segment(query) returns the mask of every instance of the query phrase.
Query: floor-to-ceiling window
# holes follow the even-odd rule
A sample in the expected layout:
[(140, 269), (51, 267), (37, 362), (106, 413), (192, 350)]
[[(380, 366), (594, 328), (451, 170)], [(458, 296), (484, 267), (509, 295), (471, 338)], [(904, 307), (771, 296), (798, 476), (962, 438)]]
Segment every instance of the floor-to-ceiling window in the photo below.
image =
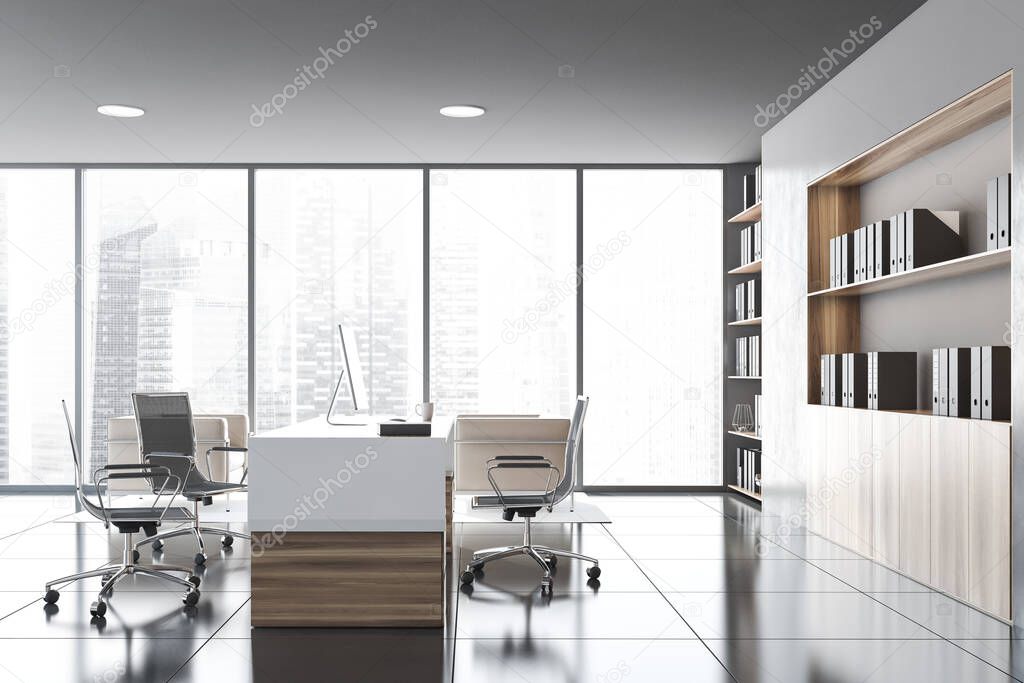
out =
[[(687, 169), (584, 169), (583, 326), (577, 318), (577, 169), (469, 168), (428, 170), (429, 245), (424, 244), (423, 168), (332, 169), (296, 168), (255, 169), (254, 197), (248, 197), (247, 168), (125, 168), (83, 169), (82, 254), (75, 265), (75, 170), (11, 169), (0, 171), (0, 468), (0, 484), (71, 483), (72, 475), (59, 399), (82, 404), (83, 445), (91, 467), (106, 462), (106, 420), (131, 413), (131, 391), (188, 390), (197, 412), (248, 411), (250, 379), (255, 383), (254, 429), (263, 430), (324, 414), (341, 367), (337, 323), (354, 330), (373, 414), (405, 415), (427, 390), (441, 415), (476, 412), (569, 414), (579, 379), (592, 400), (587, 423), (583, 483), (588, 486), (711, 485), (721, 484), (721, 171)], [(254, 298), (249, 301), (249, 200), (254, 201)], [(75, 275), (83, 295), (81, 339), (75, 339)], [(76, 341), (83, 350), (82, 396), (74, 396)], [(423, 317), (425, 259), (429, 259), (429, 340)], [(250, 309), (256, 354), (249, 365)], [(583, 341), (582, 376), (577, 373), (577, 342)], [(429, 341), (429, 374), (422, 365)]]
[(722, 381), (722, 176), (719, 170), (596, 170), (584, 172), (584, 315), (584, 390), (591, 398), (584, 441), (584, 484), (592, 486), (626, 486), (721, 485), (722, 477), (721, 385)]
[(469, 169), (432, 171), (430, 182), (430, 374), (431, 394), (439, 412), (449, 415), (470, 412), (512, 412), (567, 414), (576, 393), (576, 175), (574, 170), (511, 170)]
[(188, 391), (195, 412), (246, 412), (248, 389), (248, 252), (247, 175), (245, 170), (157, 170), (119, 169), (85, 171), (84, 185), (85, 348), (86, 449), (94, 466), (106, 462), (106, 430), (109, 417), (132, 414), (132, 391)]
[(0, 484), (31, 485), (73, 482), (72, 459), (60, 399), (66, 399), (73, 416), (75, 401), (74, 357), (75, 331), (75, 250), (74, 170), (0, 170)]
[[(325, 414), (342, 366), (337, 324), (350, 326), (356, 337), (372, 413), (406, 415), (420, 398), (423, 384), (422, 170), (264, 170), (256, 172), (255, 299), (256, 359), (256, 426), (266, 429)], [(347, 405), (347, 393), (343, 388), (340, 398)]]

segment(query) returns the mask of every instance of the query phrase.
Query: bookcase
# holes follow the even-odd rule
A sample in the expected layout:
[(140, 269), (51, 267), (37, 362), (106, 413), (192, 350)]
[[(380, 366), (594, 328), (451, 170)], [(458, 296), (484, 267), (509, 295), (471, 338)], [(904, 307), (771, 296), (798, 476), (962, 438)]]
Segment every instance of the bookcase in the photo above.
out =
[[(830, 280), (830, 241), (888, 216), (874, 215), (864, 202), (869, 193), (898, 195), (906, 170), (936, 157), (968, 137), (999, 129), (987, 138), (1006, 140), (1004, 157), (986, 166), (962, 171), (976, 190), (979, 180), (970, 174), (1006, 175), (1011, 161), (1007, 121), (1011, 114), (1012, 76), (1008, 71), (816, 179), (807, 185), (807, 403), (812, 406), (814, 441), (807, 491), (808, 529), (951, 596), (1004, 619), (1010, 618), (1010, 422), (932, 414), (930, 368), (923, 356), (926, 347), (971, 346), (1002, 345), (1007, 343), (993, 324), (980, 333), (967, 322), (970, 308), (999, 307), (1009, 296), (1010, 246), (991, 248), (974, 238), (962, 256), (849, 284), (836, 284)], [(896, 411), (822, 405), (822, 354), (868, 353), (876, 351), (916, 351), (920, 355), (916, 406)], [(928, 320), (916, 332), (916, 348), (881, 348), (879, 331), (864, 320), (868, 312), (883, 309), (891, 319)], [(928, 288), (940, 288), (950, 305), (922, 311), (921, 301), (928, 301)], [(908, 210), (980, 210), (966, 206), (904, 206)], [(936, 163), (936, 185), (950, 179)], [(971, 292), (957, 301), (957, 290)]]
[[(725, 187), (727, 208), (741, 209), (726, 220), (724, 237), (726, 268), (725, 281), (725, 388), (723, 414), (725, 427), (724, 450), (726, 482), (729, 489), (756, 503), (762, 503), (762, 493), (752, 487), (749, 474), (753, 468), (751, 462), (747, 464), (748, 474), (745, 482), (736, 463), (737, 449), (760, 450), (762, 440), (756, 426), (752, 430), (738, 431), (731, 428), (736, 404), (749, 404), (754, 413), (761, 392), (760, 343), (762, 317), (760, 308), (765, 299), (761, 291), (762, 253), (760, 179), (759, 167), (756, 163), (732, 165), (728, 168)], [(747, 183), (752, 175), (755, 179), (753, 184)], [(746, 341), (756, 337), (757, 342)]]

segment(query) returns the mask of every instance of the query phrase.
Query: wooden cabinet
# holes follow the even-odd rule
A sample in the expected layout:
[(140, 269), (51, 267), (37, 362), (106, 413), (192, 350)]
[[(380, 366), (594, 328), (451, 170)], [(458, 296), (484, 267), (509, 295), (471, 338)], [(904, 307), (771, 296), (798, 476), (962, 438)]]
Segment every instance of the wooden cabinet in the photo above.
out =
[(968, 467), (968, 439), (970, 422), (954, 418), (930, 417), (930, 470), (931, 546), (930, 583), (937, 588), (961, 599), (968, 599)]
[(1006, 424), (971, 421), (969, 426), (968, 503), (968, 601), (989, 612), (1010, 619), (1010, 509), (1011, 441), (1010, 426)]
[(899, 439), (900, 459), (900, 533), (899, 570), (925, 583), (930, 583), (931, 543), (930, 529), (931, 521), (930, 496), (930, 429), (931, 417), (901, 414)]
[(809, 445), (814, 451), (808, 478), (807, 520), (810, 530), (919, 581), (1001, 617), (1010, 618), (1010, 424), (917, 414), (822, 406), (810, 414), (816, 424), (808, 427)]
[(829, 538), (828, 523), (828, 503), (825, 494), (827, 483), (826, 465), (828, 451), (826, 437), (827, 429), (827, 409), (819, 406), (808, 406), (810, 420), (807, 425), (806, 441), (808, 448), (807, 458), (808, 468), (806, 495), (807, 523), (809, 531)]
[(892, 567), (899, 567), (900, 517), (900, 414), (874, 411), (872, 415), (872, 449), (875, 459), (872, 469), (872, 499), (873, 557), (878, 561)]

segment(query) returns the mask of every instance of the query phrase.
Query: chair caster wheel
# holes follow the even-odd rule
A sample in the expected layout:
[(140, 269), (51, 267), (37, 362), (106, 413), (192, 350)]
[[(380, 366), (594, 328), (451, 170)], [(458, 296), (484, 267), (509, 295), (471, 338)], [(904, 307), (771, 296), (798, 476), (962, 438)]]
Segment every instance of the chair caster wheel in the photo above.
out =
[(234, 541), (234, 537), (230, 535), (225, 535), (221, 537), (221, 542), (224, 547), (231, 547)]
[(183, 598), (183, 602), (186, 607), (190, 608), (195, 606), (199, 602), (200, 594), (199, 590), (193, 590), (184, 594)]
[(58, 591), (53, 589), (46, 590), (44, 597), (44, 602), (51, 605), (56, 603), (59, 599), (60, 595)]
[(196, 575), (191, 575), (186, 578), (191, 583), (197, 588), (201, 585), (201, 578)]
[(462, 573), (461, 578), (461, 583), (464, 585), (468, 585), (472, 584), (475, 578), (474, 571), (467, 570)]
[(135, 549), (134, 548), (132, 552), (133, 562), (137, 563), (140, 559), (141, 556), (139, 550)]
[(205, 565), (207, 558), (204, 553), (197, 553), (194, 558), (194, 564), (200, 566)]
[(90, 609), (90, 613), (93, 617), (102, 618), (105, 614), (107, 610), (107, 605), (105, 601), (101, 600), (97, 600), (91, 604)]
[(162, 550), (164, 546), (163, 540), (158, 539), (152, 543), (152, 547), (154, 552), (158, 552)]
[(601, 570), (599, 566), (595, 565), (587, 569), (587, 574), (591, 579), (595, 579), (599, 578), (601, 574)]

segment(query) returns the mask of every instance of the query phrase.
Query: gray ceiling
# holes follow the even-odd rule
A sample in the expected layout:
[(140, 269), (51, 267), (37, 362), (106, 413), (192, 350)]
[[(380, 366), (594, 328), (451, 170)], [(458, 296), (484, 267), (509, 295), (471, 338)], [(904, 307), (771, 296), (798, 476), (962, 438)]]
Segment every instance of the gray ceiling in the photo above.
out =
[[(854, 58), (921, 4), (921, 0), (415, 0), (330, 2), (307, 0), (0, 0), (0, 161), (115, 162), (566, 162), (713, 163), (757, 159), (764, 128), (755, 125), (756, 104), (766, 105), (800, 77), (802, 68), (817, 61), (875, 15), (882, 27), (852, 54)], [(252, 106), (268, 102), (321, 53), (371, 15), (377, 27), (260, 126), (252, 126)], [(135, 103), (149, 112), (142, 119), (116, 120), (95, 114), (96, 103)], [(469, 120), (443, 119), (436, 110), (448, 103), (478, 103), (488, 108), (487, 117)]]

